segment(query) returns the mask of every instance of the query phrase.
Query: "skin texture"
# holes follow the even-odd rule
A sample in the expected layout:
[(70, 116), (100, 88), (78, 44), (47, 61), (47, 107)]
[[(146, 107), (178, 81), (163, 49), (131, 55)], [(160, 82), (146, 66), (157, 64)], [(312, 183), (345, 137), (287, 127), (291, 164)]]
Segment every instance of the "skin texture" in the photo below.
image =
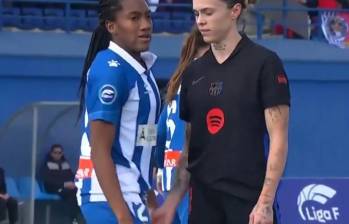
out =
[(132, 55), (138, 59), (141, 52), (148, 50), (151, 39), (152, 29), (152, 23), (151, 18), (150, 11), (144, 0), (122, 0), (122, 10), (118, 12), (116, 16), (114, 21), (106, 21), (106, 25), (107, 29), (112, 35), (112, 40), (115, 42)]
[[(97, 120), (91, 122), (91, 148), (92, 146), (91, 156), (99, 183), (110, 205), (120, 224), (132, 224), (133, 222), (130, 212), (122, 195), (118, 178), (116, 175), (116, 168), (111, 157), (111, 149), (115, 138), (115, 134), (116, 127), (109, 123)], [(112, 40), (129, 53), (135, 58), (145, 67), (144, 63), (140, 57), (140, 53), (144, 51), (148, 50), (151, 39), (152, 25), (149, 8), (144, 0), (124, 0), (121, 2), (122, 6), (122, 10), (117, 12), (113, 21), (106, 21), (105, 25), (110, 34), (111, 32)]]

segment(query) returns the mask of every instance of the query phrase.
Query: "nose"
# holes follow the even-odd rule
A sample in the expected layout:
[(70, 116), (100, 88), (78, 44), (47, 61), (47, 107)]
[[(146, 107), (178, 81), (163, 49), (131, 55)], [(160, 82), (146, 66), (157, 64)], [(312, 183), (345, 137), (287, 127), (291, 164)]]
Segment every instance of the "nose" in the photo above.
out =
[(151, 29), (152, 25), (152, 19), (150, 17), (146, 16), (144, 16), (141, 21), (141, 30), (145, 30), (147, 31)]
[(198, 16), (197, 14), (196, 21), (197, 24), (199, 26), (197, 27), (202, 26), (205, 24), (205, 20), (202, 14), (200, 12)]

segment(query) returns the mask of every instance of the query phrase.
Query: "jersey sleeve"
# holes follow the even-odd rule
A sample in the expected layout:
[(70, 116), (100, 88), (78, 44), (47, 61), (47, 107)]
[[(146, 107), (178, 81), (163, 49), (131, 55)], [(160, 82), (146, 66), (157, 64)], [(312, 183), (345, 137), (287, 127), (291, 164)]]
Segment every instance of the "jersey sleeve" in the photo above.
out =
[(189, 87), (188, 83), (190, 82), (189, 79), (190, 74), (189, 67), (184, 71), (183, 77), (182, 84), (181, 82), (180, 100), (179, 108), (180, 116), (181, 119), (187, 122), (190, 122), (190, 113), (188, 101), (188, 87)]
[[(88, 113), (89, 121), (97, 120), (101, 120), (115, 125), (119, 125), (122, 108), (126, 101), (129, 93), (128, 82), (125, 75), (122, 70), (122, 66), (109, 66), (108, 60), (102, 60), (100, 59), (93, 63), (89, 72), (86, 97), (86, 105)], [(116, 63), (114, 60), (114, 65)]]
[(156, 166), (159, 168), (163, 168), (164, 161), (164, 157), (165, 147), (167, 135), (167, 128), (166, 124), (167, 116), (167, 105), (165, 105), (160, 115), (158, 124), (157, 137), (157, 144), (155, 153), (156, 161)]
[(269, 108), (275, 106), (282, 105), (286, 105), (290, 106), (290, 98), (289, 81), (284, 69), (281, 61), (279, 57), (274, 53), (268, 57), (263, 65), (263, 69), (261, 75), (261, 94), (263, 106), (265, 108)]

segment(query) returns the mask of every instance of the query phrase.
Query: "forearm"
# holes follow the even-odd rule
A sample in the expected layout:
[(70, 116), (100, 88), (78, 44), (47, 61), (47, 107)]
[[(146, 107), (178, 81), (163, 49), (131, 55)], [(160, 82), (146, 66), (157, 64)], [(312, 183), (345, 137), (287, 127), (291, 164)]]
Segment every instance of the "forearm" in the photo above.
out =
[(267, 201), (272, 202), (274, 201), (276, 192), (281, 178), (283, 174), (286, 162), (287, 154), (287, 144), (285, 143), (274, 143), (276, 144), (271, 143), (270, 148), (270, 152), (268, 158), (266, 173), (263, 187), (260, 195), (260, 199), (263, 200)]
[(260, 200), (272, 202), (274, 201), (275, 196), (278, 185), (283, 174), (286, 162), (288, 149), (288, 128), (289, 110), (289, 106), (282, 105), (266, 109), (265, 113), (266, 123), (268, 131), (270, 141), (269, 156), (268, 156), (266, 172), (264, 183), (261, 193)]
[(176, 168), (176, 175), (175, 182), (170, 193), (168, 197), (168, 201), (170, 201), (172, 205), (177, 206), (180, 202), (180, 201), (188, 189), (190, 180), (190, 174), (187, 170), (188, 162), (189, 142), (190, 140), (191, 128), (190, 124), (187, 124), (186, 129), (186, 139), (184, 149), (182, 153), (179, 161)]
[(122, 195), (119, 181), (116, 174), (116, 168), (112, 160), (110, 155), (106, 152), (107, 150), (93, 148), (91, 157), (93, 161), (95, 171), (100, 185), (114, 213), (120, 219), (127, 211), (128, 213), (128, 208)]
[(184, 195), (188, 189), (189, 188), (190, 174), (186, 169), (186, 166), (178, 166), (177, 169), (175, 182), (171, 191), (168, 197), (168, 201), (171, 201), (171, 204), (177, 207)]

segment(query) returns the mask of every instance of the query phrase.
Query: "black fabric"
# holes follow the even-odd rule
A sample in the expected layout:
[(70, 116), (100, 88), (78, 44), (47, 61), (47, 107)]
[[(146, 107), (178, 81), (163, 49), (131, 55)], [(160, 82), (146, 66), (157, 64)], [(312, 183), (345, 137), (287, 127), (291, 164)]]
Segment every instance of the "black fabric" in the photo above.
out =
[(63, 210), (66, 215), (69, 216), (70, 220), (77, 219), (81, 219), (81, 212), (76, 198), (77, 188), (72, 189), (64, 188), (64, 182), (74, 182), (74, 175), (68, 163), (64, 158), (60, 161), (55, 161), (48, 155), (46, 160), (42, 168), (41, 172), (42, 176), (41, 178), (43, 182), (45, 190), (49, 193), (57, 194), (61, 197), (64, 204)]
[[(64, 188), (64, 182), (73, 182), (74, 180), (74, 175), (71, 169), (62, 169), (63, 164), (68, 164), (69, 167), (68, 161), (64, 160), (58, 161), (54, 161), (50, 158), (48, 156), (48, 158), (45, 162), (41, 170), (42, 178), (45, 189), (48, 193), (57, 193)], [(49, 164), (50, 163), (56, 164), (59, 168), (57, 169), (50, 169)]]
[(7, 200), (3, 200), (5, 199), (0, 198), (0, 221), (2, 221), (6, 219), (6, 211), (8, 215), (9, 224), (14, 224), (17, 222), (18, 218), (18, 203), (16, 199), (11, 197)]
[(0, 167), (0, 194), (6, 194), (7, 192), (5, 180), (5, 174), (4, 169)]
[[(231, 195), (223, 192), (213, 190), (209, 188), (205, 187), (205, 185), (192, 179), (191, 182), (191, 210), (189, 216), (189, 224), (249, 224), (249, 216), (253, 209), (256, 204), (256, 201), (251, 201), (247, 200), (237, 197)], [(274, 224), (278, 223), (276, 216), (277, 212), (273, 207), (274, 213)]]
[(220, 65), (216, 60), (211, 49), (202, 57), (191, 64), (184, 72), (181, 89), (180, 114), (181, 119), (191, 123), (191, 137), (189, 145), (189, 162), (188, 169), (193, 177), (213, 189), (224, 192), (253, 201), (257, 200), (263, 185), (266, 168), (266, 162), (264, 140), (267, 133), (264, 112), (265, 108), (281, 105), (290, 105), (290, 97), (288, 80), (280, 60), (275, 53), (250, 41), (244, 34), (242, 39), (234, 51), (226, 61)]

